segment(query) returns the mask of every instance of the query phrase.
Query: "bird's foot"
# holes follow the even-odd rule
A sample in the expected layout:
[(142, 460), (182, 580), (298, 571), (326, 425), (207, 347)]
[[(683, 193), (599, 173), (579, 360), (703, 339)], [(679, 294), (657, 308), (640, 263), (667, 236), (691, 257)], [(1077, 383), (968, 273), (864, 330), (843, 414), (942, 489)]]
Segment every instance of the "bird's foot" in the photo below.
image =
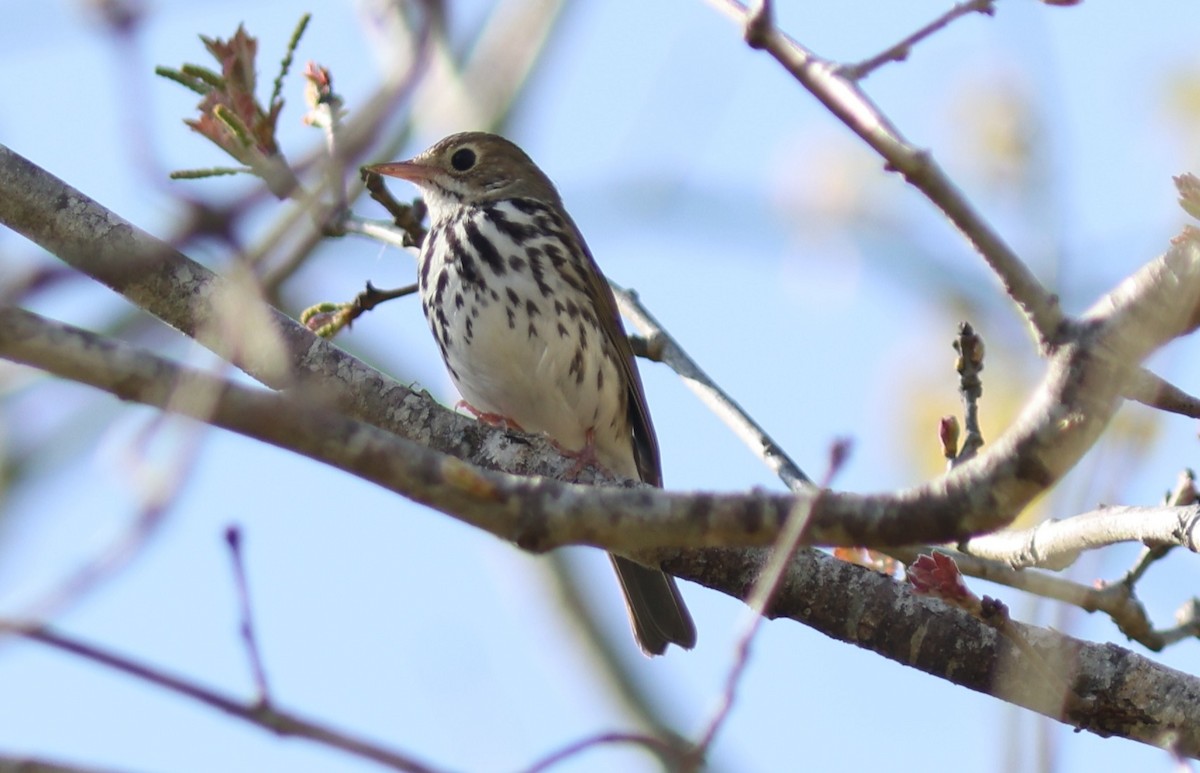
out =
[(550, 440), (563, 455), (573, 460), (573, 464), (565, 474), (566, 479), (574, 480), (586, 467), (593, 466), (599, 470), (607, 472), (607, 468), (599, 462), (596, 452), (594, 429), (587, 429), (585, 436), (585, 445), (580, 449), (569, 449), (552, 440)]
[(508, 417), (496, 413), (481, 411), (477, 409), (465, 400), (459, 400), (455, 407), (464, 410), (470, 414), (479, 421), (490, 426), (495, 427), (523, 432), (526, 432), (518, 423)]

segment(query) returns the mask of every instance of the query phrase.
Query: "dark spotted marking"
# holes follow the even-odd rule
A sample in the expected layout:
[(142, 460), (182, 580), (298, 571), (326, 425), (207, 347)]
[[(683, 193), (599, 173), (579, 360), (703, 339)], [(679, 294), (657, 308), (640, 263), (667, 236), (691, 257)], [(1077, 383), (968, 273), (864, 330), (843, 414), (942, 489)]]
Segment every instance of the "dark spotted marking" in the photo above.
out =
[(521, 257), (517, 255), (510, 255), (508, 259), (509, 267), (515, 272), (520, 273), (526, 268), (526, 261)]
[(544, 249), (554, 268), (561, 270), (566, 263), (566, 259), (562, 251), (556, 244), (546, 244)]
[(464, 248), (456, 232), (452, 229), (447, 229), (446, 237), (451, 259), (457, 266), (459, 275), (466, 284), (482, 284), (476, 264), (469, 251)]
[(539, 232), (533, 226), (510, 220), (499, 207), (493, 206), (484, 209), (484, 213), (498, 230), (519, 246), (528, 240), (537, 236)]
[(585, 367), (582, 350), (576, 349), (567, 373), (575, 373), (575, 380), (577, 385), (581, 385), (585, 377)]
[(565, 308), (561, 301), (555, 298), (554, 303), (554, 309), (556, 316), (561, 316), (565, 312)]
[(440, 305), (442, 297), (449, 284), (449, 271), (443, 268), (438, 274), (436, 281), (435, 289), (433, 295), (433, 301), (434, 305)]
[(465, 303), (464, 297), (461, 292), (455, 292), (454, 303), (456, 309), (462, 309)]
[(541, 203), (532, 199), (519, 198), (510, 200), (510, 204), (516, 209), (526, 215), (534, 215), (538, 213), (546, 211), (547, 207)]
[(531, 320), (528, 326), (527, 337), (531, 339), (539, 337), (536, 326)]
[(441, 238), (442, 229), (442, 225), (434, 225), (427, 234), (424, 243), (420, 264), (419, 282), (421, 286), (427, 286), (429, 279), (429, 273), (434, 262), (433, 257), (436, 246)]
[(506, 307), (506, 313), (508, 324), (509, 329), (515, 330), (516, 317), (516, 313), (514, 307)]
[(531, 299), (526, 301), (526, 312), (528, 317), (532, 318), (540, 314), (540, 310), (536, 303)]
[(469, 243), (475, 252), (490, 269), (494, 275), (499, 276), (506, 273), (505, 262), (493, 242), (482, 234), (477, 221), (473, 219), (467, 219), (463, 226)]
[(459, 202), (463, 201), (464, 194), (454, 190), (452, 190), (441, 185), (434, 181), (430, 183), (435, 186), (443, 196), (453, 199)]
[(568, 336), (568, 331), (566, 327), (560, 321), (557, 325), (557, 330), (560, 336), (560, 338), (564, 338)]
[(520, 307), (520, 298), (516, 291), (511, 287), (507, 287), (505, 290), (507, 298), (510, 304), (515, 307)]
[(598, 391), (602, 391), (604, 386), (604, 367), (598, 367), (597, 372), (596, 387)]
[(473, 336), (473, 319), (468, 317), (465, 321), (465, 340), (469, 342)]
[(567, 314), (570, 319), (574, 320), (580, 315), (580, 308), (573, 299), (568, 299), (565, 308)]
[(548, 244), (543, 249), (555, 267), (560, 269), (561, 277), (564, 282), (580, 293), (586, 294), (586, 282), (580, 280), (578, 271), (568, 264), (561, 250), (556, 245)]
[(552, 289), (546, 281), (541, 258), (542, 252), (539, 248), (531, 247), (526, 249), (526, 255), (529, 261), (530, 271), (535, 282), (541, 294), (545, 297), (550, 297), (553, 293)]
[(567, 283), (581, 292), (586, 294), (589, 283), (589, 275), (585, 266), (581, 264), (579, 265), (569, 265), (564, 272), (564, 279)]

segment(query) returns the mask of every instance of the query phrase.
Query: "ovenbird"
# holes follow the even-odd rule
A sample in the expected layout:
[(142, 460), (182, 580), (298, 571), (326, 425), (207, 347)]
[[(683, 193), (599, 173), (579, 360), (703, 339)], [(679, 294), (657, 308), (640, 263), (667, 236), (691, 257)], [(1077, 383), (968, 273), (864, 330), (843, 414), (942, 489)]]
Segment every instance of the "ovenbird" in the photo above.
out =
[[(421, 190), (431, 222), (421, 250), (418, 273), (422, 307), (450, 374), (468, 407), (482, 419), (548, 435), (565, 451), (599, 463), (613, 472), (662, 486), (658, 445), (637, 367), (612, 292), (551, 181), (517, 145), (492, 133), (468, 132), (447, 137), (409, 161), (374, 165), (368, 171), (408, 180)], [(635, 638), (646, 654), (661, 655), (669, 644), (692, 648), (696, 631), (673, 578), (620, 556), (611, 556), (626, 599)]]

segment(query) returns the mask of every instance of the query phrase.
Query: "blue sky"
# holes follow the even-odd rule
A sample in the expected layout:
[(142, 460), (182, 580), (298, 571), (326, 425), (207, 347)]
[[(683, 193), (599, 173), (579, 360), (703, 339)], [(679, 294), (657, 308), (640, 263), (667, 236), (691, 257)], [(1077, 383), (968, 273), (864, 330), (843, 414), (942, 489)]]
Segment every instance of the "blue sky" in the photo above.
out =
[[(1020, 402), (1040, 373), (1021, 321), (961, 237), (764, 55), (747, 49), (733, 25), (702, 2), (647, 3), (573, 3), (507, 130), (555, 180), (603, 269), (639, 294), (695, 358), (782, 443), (811, 476), (820, 474), (831, 438), (853, 437), (854, 454), (836, 485), (856, 491), (887, 490), (928, 476), (934, 429), (913, 429), (912, 416), (958, 411), (949, 345), (957, 320), (968, 315), (990, 346), (982, 411)], [(133, 566), (55, 619), (66, 630), (239, 695), (252, 695), (222, 529), (241, 524), (259, 634), (278, 704), (393, 745), (450, 770), (512, 770), (582, 736), (629, 723), (563, 622), (540, 559), (321, 465), (219, 432), (191, 432), (183, 424), (154, 441), (148, 464), (167, 466), (188, 443), (200, 443), (195, 471), (163, 526)], [(1163, 249), (1183, 221), (1169, 177), (1196, 168), (1195, 129), (1171, 102), (1173, 80), (1196, 70), (1194, 40), (1200, 6), (1166, 2), (1050, 8), (1034, 2), (1001, 0), (996, 18), (966, 18), (867, 80), (865, 87), (914, 143), (932, 150), (974, 201), (1074, 312)], [(0, 29), (9, 108), (0, 113), (0, 140), (149, 231), (168, 238), (177, 229), (172, 191), (218, 200), (245, 182), (152, 180), (136, 160), (144, 136), (164, 169), (225, 163), (216, 150), (182, 127), (195, 96), (151, 74), (153, 65), (204, 60), (197, 34), (226, 37), (243, 21), (273, 63), (302, 11), (314, 16), (297, 58), (329, 65), (351, 112), (378, 82), (377, 59), (363, 40), (356, 3), (153, 3), (139, 48), (116, 48), (77, 2), (28, 3)], [(830, 769), (847, 763), (993, 772), (1031, 758), (1036, 721), (1029, 715), (785, 622), (766, 624), (714, 759), (730, 770)], [(144, 685), (22, 642), (5, 642), (0, 648), (0, 748), (127, 770), (358, 771), (374, 766), (297, 741), (281, 740)], [(0, 614), (10, 613), (122, 531), (138, 508), (136, 439), (156, 414), (62, 384), (11, 399), (2, 433), (19, 440), (52, 423), (75, 422), (31, 482), (8, 493), (0, 526)], [(595, 551), (571, 550), (608, 625), (676, 728), (694, 734), (715, 703), (745, 611), (738, 602), (691, 585), (683, 589), (701, 630), (698, 649), (648, 662), (634, 649), (606, 559)], [(780, 485), (662, 366), (642, 366), (670, 487), (730, 490)], [(1128, 412), (1123, 433), (1151, 435), (1148, 448), (1106, 447), (1091, 455), (1047, 507), (1060, 518), (1103, 501), (1151, 504), (1196, 457), (1195, 422)], [(853, 61), (871, 55), (941, 12), (950, 4), (856, 2), (780, 4), (783, 28), (825, 56)], [(455, 399), (416, 303), (397, 301), (363, 319), (338, 341), (404, 381), (415, 381), (450, 404)], [(368, 279), (381, 288), (411, 281), (410, 256), (358, 238), (325, 243), (285, 293), (290, 314), (316, 301), (349, 299)], [(1047, 726), (1058, 770), (1169, 769), (1170, 760), (1155, 749)], [(83, 326), (101, 326), (125, 308), (109, 291), (82, 283), (38, 298), (37, 311)], [(1178, 556), (1150, 572), (1144, 601), (1163, 625), (1200, 579), (1193, 556)], [(1017, 185), (978, 161), (988, 132), (1014, 116), (1035, 147)], [(1094, 640), (1120, 641), (1111, 623), (974, 584), (1013, 603), (1014, 614)], [(300, 80), (292, 76), (280, 136), (296, 158), (321, 139), (301, 122)], [(599, 749), (557, 768), (570, 771), (653, 769), (639, 754)], [(1155, 367), (1191, 391), (1200, 389), (1191, 340), (1156, 356)], [(1122, 548), (1083, 560), (1077, 579), (1120, 576), (1136, 551)], [(26, 242), (0, 233), (0, 256), (13, 265), (45, 259)], [(1195, 673), (1198, 645), (1189, 641), (1153, 658)], [(479, 19), (481, 3), (451, 4), (451, 24), (459, 38)], [(158, 341), (178, 358), (205, 361), (192, 347), (165, 336)], [(212, 247), (192, 254), (219, 267), (226, 259)], [(90, 409), (63, 417), (62, 405), (85, 398)], [(383, 216), (371, 202), (359, 202), (360, 215)], [(419, 136), (412, 153), (438, 137)]]

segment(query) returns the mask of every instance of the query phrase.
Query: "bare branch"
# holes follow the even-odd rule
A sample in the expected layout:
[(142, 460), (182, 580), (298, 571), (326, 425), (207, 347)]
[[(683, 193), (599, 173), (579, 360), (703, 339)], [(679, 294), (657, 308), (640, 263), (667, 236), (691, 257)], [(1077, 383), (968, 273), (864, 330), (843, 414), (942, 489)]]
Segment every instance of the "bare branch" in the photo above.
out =
[(46, 627), (0, 620), (0, 632), (20, 637), (104, 666), (204, 704), (219, 711), (285, 737), (299, 737), (373, 761), (396, 770), (414, 773), (435, 773), (435, 769), (408, 756), (308, 719), (258, 703), (246, 703), (129, 658), (56, 632)]
[[(751, 645), (763, 622), (765, 612), (780, 591), (780, 585), (789, 565), (793, 561), (818, 500), (797, 503), (770, 552), (766, 565), (755, 581), (746, 600), (749, 618), (737, 640), (732, 664), (727, 674), (723, 690), (713, 713), (695, 746), (693, 757), (697, 764), (703, 760), (733, 708), (737, 689), (749, 664)], [(819, 488), (826, 489), (843, 466), (848, 450), (848, 443), (841, 441), (831, 449), (829, 467)], [(765, 1), (761, 7), (763, 13), (769, 13), (769, 6)]]
[(983, 558), (1003, 563), (1014, 568), (1036, 567), (1060, 570), (1070, 566), (1083, 551), (1125, 542), (1140, 542), (1150, 547), (1167, 546), (1182, 546), (1194, 552), (1200, 551), (1200, 504), (1178, 507), (1108, 506), (1060, 520), (1047, 520), (1029, 529), (998, 532), (964, 540), (959, 546), (962, 551)]
[(1188, 394), (1160, 377), (1146, 370), (1141, 370), (1126, 389), (1126, 397), (1153, 408), (1193, 418), (1200, 418), (1200, 399)]
[[(789, 567), (782, 592), (767, 612), (770, 617), (794, 619), (833, 638), (863, 647), (900, 663), (1031, 710), (1074, 727), (1104, 736), (1116, 735), (1160, 747), (1176, 743), (1182, 755), (1200, 756), (1200, 678), (1159, 665), (1114, 644), (1094, 644), (1037, 627), (1012, 623), (1024, 638), (1080, 698), (1068, 705), (1013, 642), (968, 613), (932, 597), (920, 596), (882, 574), (815, 551), (803, 551)], [(673, 574), (740, 597), (762, 571), (767, 556), (765, 550), (713, 549), (675, 553), (664, 564)], [(821, 590), (836, 587), (836, 595)]]
[(265, 706), (271, 703), (266, 673), (255, 633), (251, 608), (249, 591), (241, 545), (241, 529), (236, 525), (230, 525), (225, 532), (225, 540), (229, 549), (234, 577), (240, 617), (239, 631), (244, 645), (258, 695), (256, 701), (260, 705)]
[(592, 748), (607, 745), (633, 745), (640, 746), (653, 753), (671, 770), (681, 770), (682, 755), (678, 749), (659, 739), (649, 736), (626, 733), (604, 733), (573, 742), (542, 759), (525, 769), (525, 773), (541, 773)]
[(99, 768), (49, 760), (44, 758), (0, 753), (0, 773), (116, 773), (113, 768)]
[(995, 12), (994, 6), (995, 0), (970, 0), (957, 4), (944, 14), (891, 47), (873, 57), (853, 65), (843, 65), (838, 68), (839, 74), (851, 80), (862, 80), (875, 70), (890, 62), (900, 62), (906, 60), (914, 46), (959, 18), (974, 13), (979, 13), (990, 16)]
[(761, 15), (754, 16), (740, 0), (709, 0), (712, 4), (744, 27), (749, 37), (754, 24), (751, 46), (767, 51), (833, 114), (885, 159), (888, 169), (899, 173), (938, 207), (980, 254), (1000, 279), (1006, 291), (1024, 314), (1043, 350), (1051, 349), (1057, 340), (1063, 317), (1057, 297), (1048, 292), (1028, 268), (967, 200), (929, 153), (910, 144), (853, 81), (840, 73), (836, 65), (820, 58), (770, 25), (763, 25)]
[[(568, 544), (589, 544), (624, 553), (654, 546), (697, 547), (725, 544), (764, 544), (773, 540), (797, 501), (815, 496), (806, 490), (787, 496), (762, 492), (721, 496), (618, 489), (577, 489), (547, 480), (517, 479), (478, 470), (303, 401), (242, 388), (189, 371), (84, 332), (50, 324), (30, 314), (9, 308), (0, 323), (0, 348), (7, 356), (112, 391), (122, 397), (164, 406), (167, 386), (184, 377), (219, 395), (211, 422), (328, 462), (533, 550)], [(1131, 370), (1156, 347), (1196, 325), (1195, 299), (1200, 295), (1200, 247), (1190, 231), (1164, 255), (1121, 284), (1085, 316), (1072, 343), (1061, 345), (1050, 360), (1049, 374), (1019, 420), (988, 451), (929, 484), (892, 495), (865, 496), (828, 491), (814, 508), (809, 536), (813, 544), (881, 546), (952, 541), (1007, 525), (1032, 498), (1056, 482), (1099, 437), (1120, 401), (1120, 391)], [(480, 446), (473, 460), (492, 467), (500, 461), (494, 446)], [(537, 439), (521, 435), (520, 442), (532, 448)], [(456, 453), (468, 450), (458, 436)], [(188, 405), (169, 408), (187, 413)]]
[(666, 364), (680, 376), (688, 387), (774, 472), (778, 475), (791, 490), (801, 490), (812, 486), (811, 481), (788, 455), (744, 409), (712, 380), (648, 311), (634, 292), (620, 287), (610, 282), (621, 312), (646, 339), (640, 355), (646, 358)]

